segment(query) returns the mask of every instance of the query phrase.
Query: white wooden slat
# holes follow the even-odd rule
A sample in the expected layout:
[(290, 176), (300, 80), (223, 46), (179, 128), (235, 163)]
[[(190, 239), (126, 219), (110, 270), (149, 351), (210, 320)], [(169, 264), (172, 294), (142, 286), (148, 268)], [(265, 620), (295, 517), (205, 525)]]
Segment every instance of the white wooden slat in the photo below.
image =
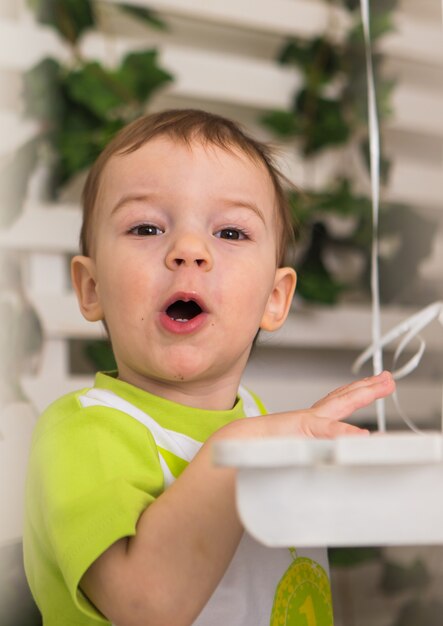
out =
[(44, 331), (44, 336), (48, 339), (66, 339), (70, 338), (91, 339), (106, 338), (106, 334), (103, 327), (100, 322), (89, 322), (84, 319), (80, 312), (74, 292), (70, 292), (59, 294), (50, 294), (28, 291), (28, 298), (35, 310)]
[[(152, 8), (164, 15), (188, 18), (206, 22), (253, 30), (281, 35), (294, 35), (310, 37), (325, 31), (331, 16), (338, 30), (346, 28), (349, 23), (349, 19), (346, 13), (334, 7), (328, 11), (323, 3), (312, 0), (275, 0), (271, 3), (257, 2), (253, 0), (213, 0), (209, 2), (203, 0), (131, 0), (130, 4), (135, 6)], [(107, 2), (121, 4), (121, 0), (105, 0)]]
[[(69, 62), (71, 56), (68, 49), (62, 45), (61, 41), (50, 28), (46, 28), (31, 22), (27, 23), (19, 22), (12, 20), (0, 19), (0, 40), (2, 44), (0, 47), (0, 68), (5, 68), (12, 71), (26, 71), (46, 56), (54, 57), (64, 61)], [(20, 43), (24, 45), (17, 45)]]
[(23, 496), (25, 485), (26, 470), (33, 429), (37, 415), (30, 405), (22, 402), (2, 406), (0, 414), (0, 500), (2, 504), (2, 512), (0, 516), (0, 547), (9, 543), (15, 542), (21, 539), (23, 528)]
[(394, 17), (394, 31), (386, 36), (381, 43), (380, 47), (383, 52), (393, 57), (432, 65), (443, 66), (443, 48), (442, 25), (437, 20), (434, 24), (424, 20), (420, 21), (406, 15), (397, 12)]
[[(297, 72), (291, 69), (278, 66), (273, 62), (247, 58), (233, 55), (198, 50), (167, 43), (160, 46), (160, 59), (163, 65), (175, 75), (176, 81), (168, 88), (170, 93), (180, 96), (222, 101), (243, 106), (258, 108), (286, 108), (292, 101), (294, 90), (299, 80)], [(12, 58), (0, 55), (0, 64), (13, 69), (23, 70), (30, 67), (46, 54), (66, 56), (66, 50), (48, 29), (36, 28), (32, 30), (2, 20), (0, 24), (0, 39), (15, 40), (30, 37), (29, 42), (24, 48), (26, 52), (20, 52)], [(108, 64), (114, 56), (114, 61), (129, 50), (144, 48), (153, 43), (138, 39), (118, 38), (112, 39), (97, 35), (85, 36), (83, 50), (87, 57), (96, 58)], [(416, 100), (411, 104), (410, 93), (404, 99), (401, 91), (396, 101), (401, 123), (400, 129), (427, 133), (433, 136), (443, 136), (442, 123), (435, 125), (435, 114), (429, 119), (423, 110), (415, 108)], [(425, 105), (433, 98), (438, 101), (431, 106), (433, 111), (443, 97), (443, 92), (437, 91), (427, 96), (424, 89), (421, 97)], [(390, 122), (390, 127), (396, 128), (396, 114)], [(114, 51), (114, 55), (110, 54), (110, 50)]]
[[(286, 347), (321, 347), (340, 350), (365, 348), (371, 341), (371, 312), (369, 306), (355, 305), (341, 305), (333, 307), (307, 306), (299, 307), (295, 306), (284, 325), (279, 331), (269, 334), (263, 333), (260, 342), (264, 345)], [(382, 309), (381, 324), (383, 334), (417, 311), (412, 309), (396, 307), (385, 307)], [(428, 340), (428, 350), (441, 350), (443, 346), (443, 330), (437, 323), (423, 333), (424, 338)]]
[(62, 255), (56, 255), (38, 252), (32, 252), (26, 257), (25, 268), (25, 283), (30, 288), (34, 289), (45, 296), (50, 295), (56, 295), (66, 290), (70, 283), (69, 278), (68, 269), (66, 261)]
[[(23, 260), (26, 269), (24, 281), (28, 288), (37, 291), (43, 300), (51, 297), (56, 298), (67, 289), (69, 282), (68, 267), (64, 256), (38, 252), (29, 252)], [(45, 341), (40, 368), (41, 373), (69, 377), (70, 372), (68, 334), (59, 338), (45, 337)], [(58, 315), (63, 312), (57, 311)]]
[(430, 165), (426, 166), (417, 164), (416, 162), (406, 161), (402, 162), (395, 160), (392, 166), (389, 187), (384, 198), (391, 200), (405, 202), (411, 205), (415, 204), (422, 206), (435, 207), (443, 212), (443, 164)]
[[(416, 86), (412, 86), (405, 84), (399, 84), (394, 88), (391, 103), (393, 111), (395, 111), (395, 122), (393, 125), (397, 129), (413, 130), (420, 133), (443, 137), (443, 118), (442, 114), (443, 106), (443, 67), (441, 85), (436, 85), (433, 91), (429, 90), (419, 90)], [(443, 32), (441, 36), (443, 42)], [(421, 111), (421, 115), (416, 114)]]
[(68, 340), (70, 336), (64, 336), (60, 338), (55, 338), (45, 335), (45, 340), (42, 352), (40, 356), (39, 369), (39, 375), (49, 378), (55, 377), (68, 379), (70, 376), (70, 356)]
[[(212, 23), (265, 32), (285, 36), (289, 35), (305, 37), (310, 37), (325, 32), (329, 23), (333, 23), (339, 34), (350, 24), (348, 14), (344, 11), (314, 0), (275, 0), (271, 3), (258, 3), (254, 0), (213, 0), (209, 3), (205, 0), (131, 0), (131, 4), (142, 7), (147, 6), (158, 11), (166, 16), (170, 15), (195, 19)], [(443, 65), (443, 49), (440, 25), (427, 22), (420, 23), (408, 16), (397, 13), (394, 17), (395, 32), (386, 36), (381, 45), (386, 54), (400, 58), (433, 64)], [(110, 3), (121, 3), (121, 0), (105, 0)]]
[(64, 395), (93, 385), (94, 375), (86, 376), (78, 376), (72, 375), (68, 378), (63, 378), (55, 372), (51, 376), (47, 373), (37, 376), (24, 376), (20, 379), (24, 391), (27, 396), (32, 402), (37, 412), (40, 413), (53, 402)]
[(0, 157), (9, 153), (21, 146), (34, 137), (38, 129), (38, 124), (30, 120), (21, 119), (18, 115), (8, 111), (0, 111)]
[(287, 107), (293, 98), (293, 94), (300, 84), (300, 77), (296, 72), (277, 66), (273, 63), (259, 60), (242, 58), (232, 55), (183, 49), (165, 48), (160, 55), (162, 63), (176, 77), (174, 83), (167, 89), (170, 93), (184, 97), (190, 97), (234, 103), (238, 105), (265, 109), (277, 106)]
[(20, 216), (9, 229), (0, 230), (0, 248), (17, 250), (54, 253), (65, 252), (77, 252), (79, 248), (79, 236), (81, 224), (81, 213), (78, 206), (57, 205), (27, 206)]
[[(424, 212), (427, 208), (434, 209), (443, 209), (442, 203), (443, 191), (443, 160), (433, 163), (425, 163), (420, 160), (407, 159), (400, 154), (391, 154), (392, 166), (387, 187), (383, 189), (382, 196), (384, 201), (404, 202), (409, 205), (418, 205)], [(284, 173), (295, 183), (305, 189), (321, 189), (339, 174), (343, 173), (342, 162), (347, 163), (350, 156), (344, 157), (340, 150), (333, 150), (323, 154), (313, 162), (311, 166), (306, 164), (302, 156), (291, 145), (287, 145), (281, 149), (278, 163)], [(355, 170), (356, 164), (351, 164), (351, 172)], [(370, 191), (368, 182), (368, 196)]]

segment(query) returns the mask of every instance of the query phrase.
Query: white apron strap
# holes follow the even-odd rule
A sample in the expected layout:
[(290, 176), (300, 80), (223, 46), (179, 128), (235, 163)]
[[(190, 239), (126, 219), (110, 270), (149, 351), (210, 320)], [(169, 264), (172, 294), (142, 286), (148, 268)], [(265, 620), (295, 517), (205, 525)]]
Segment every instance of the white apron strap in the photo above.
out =
[[(202, 443), (184, 434), (164, 428), (148, 414), (111, 391), (97, 388), (92, 388), (78, 398), (83, 406), (102, 406), (115, 409), (129, 415), (147, 427), (151, 433), (158, 448), (166, 450), (185, 461), (190, 462), (201, 448)], [(243, 401), (245, 416), (252, 417), (262, 414), (259, 407), (251, 394), (243, 387), (239, 387), (239, 395)], [(165, 487), (169, 486), (175, 479), (159, 449), (159, 459), (164, 476)]]
[(243, 401), (244, 410), (247, 417), (255, 417), (261, 415), (262, 413), (257, 403), (251, 393), (244, 387), (240, 386), (238, 391), (239, 395)]
[[(176, 456), (188, 462), (196, 455), (202, 444), (199, 442), (183, 434), (163, 428), (149, 415), (134, 405), (126, 401), (116, 394), (108, 390), (94, 388), (78, 398), (83, 406), (102, 406), (119, 410), (129, 415), (147, 427), (151, 433), (158, 448), (162, 448), (170, 452)], [(165, 487), (169, 486), (175, 479), (159, 449), (159, 459), (164, 476)]]

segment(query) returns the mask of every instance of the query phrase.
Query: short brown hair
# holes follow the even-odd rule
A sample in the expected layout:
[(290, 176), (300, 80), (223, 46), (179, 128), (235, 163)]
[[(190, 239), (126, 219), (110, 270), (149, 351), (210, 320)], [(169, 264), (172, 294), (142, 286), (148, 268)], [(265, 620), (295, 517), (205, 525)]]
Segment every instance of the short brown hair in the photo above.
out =
[(80, 237), (80, 245), (82, 254), (86, 255), (90, 254), (91, 244), (92, 217), (104, 168), (112, 156), (128, 154), (135, 151), (153, 138), (163, 136), (189, 144), (195, 140), (229, 150), (235, 147), (239, 149), (253, 160), (264, 165), (270, 176), (275, 191), (277, 204), (278, 241), (277, 262), (279, 266), (283, 266), (289, 243), (294, 240), (294, 226), (285, 186), (293, 186), (274, 164), (274, 152), (270, 145), (256, 140), (246, 133), (238, 123), (218, 115), (195, 109), (176, 109), (143, 116), (124, 127), (110, 142), (96, 160), (89, 173), (83, 191), (83, 221)]

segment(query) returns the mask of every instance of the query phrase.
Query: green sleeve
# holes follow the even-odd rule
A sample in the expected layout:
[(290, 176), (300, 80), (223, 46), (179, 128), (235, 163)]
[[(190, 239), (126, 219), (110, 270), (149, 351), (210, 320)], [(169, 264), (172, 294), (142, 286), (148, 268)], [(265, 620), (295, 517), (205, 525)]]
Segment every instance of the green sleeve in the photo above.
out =
[(96, 406), (79, 410), (56, 423), (53, 428), (46, 430), (34, 444), (30, 464), (30, 487), (27, 492), (29, 510), (40, 541), (45, 542), (48, 560), (61, 573), (72, 600), (81, 611), (96, 619), (101, 615), (83, 595), (79, 589), (80, 580), (91, 564), (109, 547), (120, 538), (135, 535), (138, 518), (146, 508), (163, 490), (163, 475), (158, 459), (158, 452), (150, 432), (136, 420), (116, 410)]

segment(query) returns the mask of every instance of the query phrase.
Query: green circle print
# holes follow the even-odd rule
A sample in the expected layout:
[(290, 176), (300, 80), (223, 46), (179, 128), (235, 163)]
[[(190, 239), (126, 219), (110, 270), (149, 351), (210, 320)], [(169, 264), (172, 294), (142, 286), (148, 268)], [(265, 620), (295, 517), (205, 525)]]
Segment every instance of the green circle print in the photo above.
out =
[(333, 615), (329, 579), (323, 568), (317, 563), (308, 558), (297, 558), (292, 563), (282, 578), (277, 588), (271, 618), (270, 626), (333, 626)]

